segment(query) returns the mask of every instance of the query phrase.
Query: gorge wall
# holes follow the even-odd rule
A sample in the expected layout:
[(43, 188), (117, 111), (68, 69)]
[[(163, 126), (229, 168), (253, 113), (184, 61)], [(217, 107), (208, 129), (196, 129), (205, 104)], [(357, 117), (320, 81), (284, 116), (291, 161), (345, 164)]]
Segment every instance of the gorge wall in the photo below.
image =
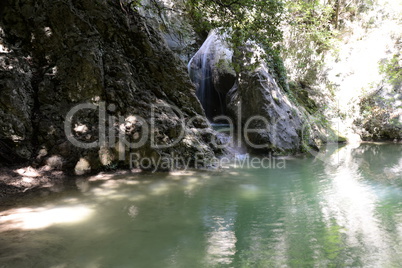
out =
[[(206, 37), (195, 31), (190, 18), (185, 16), (186, 0), (142, 1), (142, 6), (133, 8), (130, 1), (99, 0), (95, 1), (55, 0), (26, 1), (6, 0), (0, 4), (0, 165), (7, 166), (23, 162), (58, 170), (73, 170), (80, 175), (94, 170), (112, 169), (132, 163), (130, 156), (134, 155), (137, 162), (148, 159), (137, 167), (145, 169), (154, 169), (157, 162), (166, 161), (165, 170), (174, 167), (195, 166), (200, 155), (204, 160), (203, 165), (208, 166), (209, 160), (221, 153), (219, 142), (207, 119), (220, 115), (227, 116), (238, 129), (260, 129), (245, 137), (259, 148), (248, 148), (251, 152), (285, 154), (306, 151), (321, 143), (345, 141), (339, 136), (352, 134), (366, 140), (402, 140), (400, 57), (400, 31), (393, 33), (392, 52), (381, 58), (383, 76), (375, 84), (347, 83), (351, 81), (362, 81), (356, 70), (343, 70), (341, 65), (358, 60), (357, 46), (349, 47), (342, 43), (337, 51), (323, 51), (301, 35), (297, 27), (285, 29), (283, 58), (288, 71), (289, 87), (280, 85), (273, 69), (266, 60), (254, 67), (252, 56), (241, 61), (242, 66), (253, 65), (252, 69), (234, 70), (232, 63), (233, 51), (221, 40), (212, 34), (202, 46)], [(353, 35), (347, 40), (349, 27), (343, 26), (345, 36), (339, 36), (340, 42), (365, 41), (372, 37)], [(207, 109), (201, 93), (195, 91), (207, 82), (213, 94), (207, 97), (211, 102)], [(361, 92), (343, 103), (345, 92)], [(260, 118), (247, 125), (247, 120), (256, 116)], [(376, 32), (367, 28), (363, 35)], [(188, 163), (176, 161), (178, 155)], [(385, 23), (372, 28), (381, 30)]]
[[(0, 26), (0, 163), (7, 165), (28, 161), (38, 166), (46, 166), (51, 169), (75, 170), (79, 174), (103, 168), (112, 168), (118, 165), (128, 165), (130, 152), (147, 159), (151, 162), (147, 167), (152, 169), (158, 159), (172, 160), (177, 155), (190, 159), (188, 165), (194, 165), (196, 153), (202, 154), (205, 159), (213, 158), (218, 150), (210, 143), (213, 135), (189, 78), (184, 64), (169, 49), (157, 30), (150, 25), (130, 6), (118, 1), (66, 0), (55, 0), (24, 1), (2, 0)], [(86, 104), (68, 119), (67, 114), (78, 104)], [(91, 148), (80, 148), (72, 144), (70, 139), (82, 144), (86, 144)], [(71, 135), (65, 134), (65, 123), (71, 126)], [(132, 146), (141, 142), (143, 146)]]

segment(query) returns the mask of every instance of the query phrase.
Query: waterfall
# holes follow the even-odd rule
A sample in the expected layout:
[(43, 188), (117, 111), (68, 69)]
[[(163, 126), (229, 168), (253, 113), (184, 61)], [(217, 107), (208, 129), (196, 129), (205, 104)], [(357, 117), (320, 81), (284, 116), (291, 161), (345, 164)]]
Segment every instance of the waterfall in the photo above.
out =
[(219, 33), (219, 30), (212, 30), (208, 37), (198, 51), (190, 60), (188, 66), (188, 72), (192, 81), (196, 86), (196, 94), (212, 127), (215, 131), (216, 137), (218, 144), (225, 145), (225, 153), (234, 156), (244, 156), (247, 150), (243, 146), (243, 141), (239, 142), (240, 138), (233, 130), (234, 125), (230, 125), (228, 121), (223, 119), (219, 120), (213, 119), (220, 115), (226, 115), (226, 97), (228, 93), (236, 84), (236, 71), (231, 67), (233, 52), (225, 41), (226, 34)]
[(188, 65), (188, 70), (191, 79), (195, 84), (197, 88), (196, 90), (196, 94), (203, 108), (208, 119), (212, 121), (215, 116), (225, 114), (225, 96), (216, 90), (214, 86), (212, 70), (212, 62), (214, 58), (215, 50), (216, 32), (212, 31), (199, 50), (190, 61)]

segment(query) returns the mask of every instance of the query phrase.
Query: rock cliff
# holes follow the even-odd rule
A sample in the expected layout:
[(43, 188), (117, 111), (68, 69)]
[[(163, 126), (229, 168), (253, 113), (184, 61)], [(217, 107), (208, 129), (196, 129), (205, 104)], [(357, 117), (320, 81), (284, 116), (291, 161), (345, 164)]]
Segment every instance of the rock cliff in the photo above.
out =
[[(79, 174), (103, 168), (114, 168), (119, 164), (130, 164), (130, 154), (135, 154), (137, 167), (142, 168), (170, 169), (171, 165), (182, 166), (185, 162), (175, 161), (177, 156), (183, 157), (193, 167), (198, 152), (206, 159), (214, 157), (213, 147), (209, 144), (213, 135), (189, 78), (185, 66), (166, 45), (158, 31), (153, 28), (133, 9), (122, 1), (60, 0), (17, 1), (2, 1), (0, 12), (0, 163), (7, 165), (27, 161), (53, 169), (74, 170)], [(162, 168), (156, 164), (162, 160), (166, 163)], [(138, 159), (148, 159), (148, 163), (138, 161)]]
[[(289, 98), (285, 92), (278, 85), (266, 61), (256, 61), (258, 53), (264, 53), (260, 47), (250, 44), (244, 47), (248, 56), (241, 60), (242, 70), (237, 73), (234, 69), (233, 58), (233, 52), (226, 40), (225, 34), (221, 35), (219, 31), (213, 30), (202, 46), (189, 63), (189, 72), (193, 82), (197, 85), (198, 91), (205, 91), (205, 95), (201, 95), (201, 102), (209, 115), (234, 126), (238, 135), (242, 141), (242, 145), (252, 152), (265, 153), (286, 154), (299, 152), (310, 146), (315, 147), (314, 135), (319, 136), (311, 131), (312, 127), (308, 113)], [(204, 81), (210, 81), (207, 86)], [(223, 109), (217, 109), (220, 105)]]

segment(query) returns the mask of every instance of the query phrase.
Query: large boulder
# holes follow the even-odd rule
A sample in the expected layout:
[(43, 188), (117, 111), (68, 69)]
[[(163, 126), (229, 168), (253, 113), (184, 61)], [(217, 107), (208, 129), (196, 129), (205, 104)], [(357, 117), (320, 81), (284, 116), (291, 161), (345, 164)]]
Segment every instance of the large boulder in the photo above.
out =
[[(263, 61), (255, 70), (244, 71), (239, 75), (236, 86), (232, 88), (228, 95), (228, 110), (230, 115), (234, 118), (234, 122), (239, 122), (242, 133), (246, 147), (255, 152), (294, 153), (302, 150), (303, 136), (303, 132), (307, 130), (306, 124), (309, 124), (305, 115), (295, 104), (290, 101), (283, 91), (277, 84), (265, 63)], [(311, 140), (306, 143), (311, 144)]]
[[(135, 154), (137, 164), (141, 162), (137, 159), (146, 159), (152, 163), (138, 166), (153, 169), (162, 158), (167, 163), (160, 169), (169, 169), (168, 160), (180, 167), (185, 163), (194, 166), (197, 153), (206, 159), (214, 157), (214, 152), (209, 145), (213, 135), (195, 93), (195, 89), (189, 79), (184, 65), (165, 44), (158, 31), (152, 27), (134, 10), (122, 2), (112, 0), (102, 1), (45, 0), (27, 1), (8, 0), (2, 4), (0, 23), (1, 34), (0, 83), (0, 150), (0, 162), (11, 162), (15, 159), (32, 161), (38, 165), (46, 165), (50, 168), (76, 171), (80, 174), (101, 168), (114, 168), (120, 163), (130, 164), (130, 154)], [(173, 162), (180, 156), (180, 161)]]

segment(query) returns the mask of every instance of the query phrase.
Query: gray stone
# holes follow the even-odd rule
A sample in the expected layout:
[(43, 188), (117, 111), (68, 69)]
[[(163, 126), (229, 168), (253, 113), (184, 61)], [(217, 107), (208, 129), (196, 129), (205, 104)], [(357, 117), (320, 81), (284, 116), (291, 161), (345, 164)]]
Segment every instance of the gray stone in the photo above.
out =
[(225, 40), (228, 37), (224, 34), (220, 34), (218, 30), (212, 30), (205, 42), (189, 62), (188, 67), (190, 76), (195, 84), (199, 86), (201, 77), (203, 72), (202, 68), (209, 68), (211, 71), (213, 85), (215, 90), (223, 94), (227, 94), (232, 87), (233, 87), (236, 80), (236, 74), (232, 63), (233, 51)]
[(232, 88), (228, 95), (228, 110), (236, 122), (241, 122), (241, 129), (257, 130), (244, 135), (246, 146), (253, 151), (283, 153), (293, 153), (301, 150), (303, 141), (301, 136), (307, 122), (304, 115), (295, 104), (290, 101), (271, 76), (265, 63), (261, 63), (255, 70), (249, 71), (243, 71), (239, 76), (236, 86)]
[[(272, 152), (282, 154), (300, 152), (307, 146), (315, 146), (314, 133), (310, 125), (309, 117), (305, 110), (297, 106), (278, 85), (265, 62), (255, 60), (262, 57), (263, 50), (251, 42), (244, 47), (250, 57), (242, 59), (240, 63), (243, 67), (240, 73), (236, 74), (232, 62), (233, 52), (226, 40), (225, 35), (221, 35), (218, 30), (213, 30), (206, 41), (190, 62), (188, 67), (191, 78), (199, 89), (205, 86), (204, 78), (210, 74), (212, 78), (206, 77), (212, 81), (211, 88), (225, 96), (225, 115), (229, 115), (235, 125), (240, 131), (243, 143), (250, 151), (262, 153)], [(213, 99), (200, 102), (212, 105), (221, 105)], [(211, 110), (209, 106), (204, 108)], [(214, 114), (213, 110), (209, 113)], [(246, 133), (245, 130), (251, 130)]]
[[(2, 9), (3, 15), (0, 19), (0, 27), (3, 33), (1, 43), (4, 48), (0, 60), (0, 134), (1, 162), (6, 163), (5, 155), (22, 160), (35, 159), (36, 165), (44, 165), (49, 158), (59, 154), (63, 162), (62, 169), (73, 172), (80, 159), (87, 161), (92, 171), (121, 164), (128, 165), (130, 153), (140, 153), (142, 158), (153, 158), (160, 156), (172, 159), (176, 156), (187, 157), (193, 165), (196, 153), (200, 153), (207, 159), (215, 156), (215, 152), (208, 145), (208, 136), (202, 135), (209, 127), (201, 106), (195, 95), (195, 89), (188, 77), (185, 66), (166, 45), (159, 31), (147, 23), (142, 16), (125, 4), (115, 0), (100, 1), (84, 0), (80, 1), (64, 0), (15, 1), (9, 0)], [(106, 144), (108, 150), (97, 148), (85, 149), (73, 145), (65, 134), (65, 122), (71, 125), (73, 138), (80, 142), (89, 143), (99, 141), (103, 133), (99, 117), (102, 106), (105, 110)], [(67, 121), (66, 116), (78, 104), (93, 104), (94, 108), (81, 110)], [(178, 137), (182, 131), (184, 136), (173, 146), (152, 148), (151, 136), (160, 145), (168, 145)], [(145, 136), (145, 143), (142, 147), (120, 146), (123, 140), (133, 143)], [(135, 122), (127, 122), (134, 116), (143, 119)], [(114, 154), (125, 157), (119, 160)], [(88, 168), (81, 168), (85, 173)]]

